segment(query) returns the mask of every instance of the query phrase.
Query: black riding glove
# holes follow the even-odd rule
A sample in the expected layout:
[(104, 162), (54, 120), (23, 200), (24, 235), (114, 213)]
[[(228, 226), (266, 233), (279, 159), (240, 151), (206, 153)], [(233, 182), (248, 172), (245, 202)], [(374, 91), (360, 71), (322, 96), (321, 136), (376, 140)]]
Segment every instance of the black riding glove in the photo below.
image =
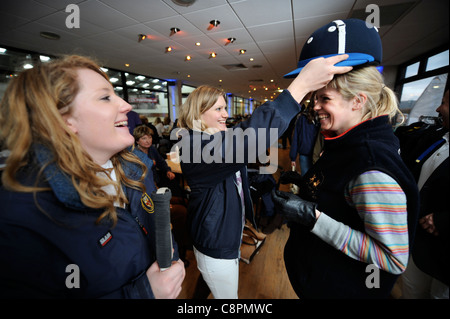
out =
[(298, 196), (291, 193), (274, 190), (272, 193), (272, 198), (277, 209), (277, 210), (289, 220), (302, 224), (310, 230), (313, 228), (316, 222), (316, 211), (317, 205), (316, 203), (307, 201), (302, 199)]
[(300, 186), (300, 185), (302, 178), (302, 177), (298, 172), (294, 171), (286, 171), (281, 174), (279, 181), (282, 184), (292, 184), (292, 183), (298, 186)]

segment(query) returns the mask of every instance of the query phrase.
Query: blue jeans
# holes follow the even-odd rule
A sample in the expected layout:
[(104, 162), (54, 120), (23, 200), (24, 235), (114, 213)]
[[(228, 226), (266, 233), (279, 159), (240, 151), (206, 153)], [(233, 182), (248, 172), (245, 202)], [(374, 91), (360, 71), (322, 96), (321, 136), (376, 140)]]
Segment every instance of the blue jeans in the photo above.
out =
[(299, 155), (299, 160), (301, 172), (302, 177), (304, 175), (305, 175), (312, 165), (312, 160), (311, 156), (305, 155)]

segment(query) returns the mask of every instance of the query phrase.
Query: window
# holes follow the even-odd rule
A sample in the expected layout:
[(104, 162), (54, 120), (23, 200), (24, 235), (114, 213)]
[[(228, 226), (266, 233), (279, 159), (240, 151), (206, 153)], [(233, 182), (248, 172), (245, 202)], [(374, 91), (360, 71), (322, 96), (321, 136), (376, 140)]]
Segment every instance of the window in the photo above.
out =
[(408, 77), (414, 76), (418, 74), (419, 66), (420, 62), (417, 62), (413, 64), (408, 66), (406, 69), (405, 79), (406, 78), (410, 78)]
[[(169, 115), (167, 88), (167, 81), (142, 75), (134, 74), (108, 68), (102, 67), (102, 69), (108, 76), (116, 94), (132, 105), (134, 110), (139, 114), (151, 117), (165, 117)], [(45, 63), (55, 58), (50, 56), (40, 54), (35, 52), (23, 51), (19, 49), (0, 47), (0, 100), (2, 97), (10, 79), (20, 72), (27, 68), (32, 68), (38, 63)]]
[(44, 56), (40, 59), (39, 55), (29, 52), (8, 48), (0, 47), (0, 99), (2, 98), (10, 79), (15, 76), (20, 72), (26, 69), (31, 68), (37, 63), (41, 63), (42, 60), (49, 60), (51, 57), (44, 57)]
[(436, 108), (440, 105), (444, 91), (447, 82), (449, 65), (449, 50), (445, 48), (440, 48), (422, 56), (399, 67), (400, 78), (398, 78), (395, 91), (400, 97), (400, 109), (406, 116), (405, 126), (418, 121), (423, 117), (437, 117)]
[(400, 108), (403, 112), (408, 114), (408, 124), (419, 121), (421, 116), (429, 116), (436, 117), (437, 115), (436, 109), (441, 103), (442, 97), (444, 92), (445, 84), (447, 80), (447, 74), (440, 74), (442, 75), (427, 78), (408, 83), (404, 85), (400, 102)]
[(426, 71), (429, 71), (444, 67), (449, 65), (449, 49), (445, 51), (440, 53), (433, 56), (429, 58), (427, 62)]

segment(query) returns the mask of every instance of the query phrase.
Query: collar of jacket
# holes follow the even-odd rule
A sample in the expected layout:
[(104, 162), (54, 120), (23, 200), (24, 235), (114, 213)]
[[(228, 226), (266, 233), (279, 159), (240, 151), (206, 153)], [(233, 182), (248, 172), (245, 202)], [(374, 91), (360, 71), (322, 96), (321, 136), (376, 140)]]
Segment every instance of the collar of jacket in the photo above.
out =
[[(85, 209), (86, 207), (82, 202), (80, 197), (74, 186), (70, 175), (62, 171), (60, 167), (53, 161), (54, 157), (51, 150), (42, 145), (35, 145), (33, 149), (39, 168), (48, 163), (43, 172), (45, 179), (50, 185), (56, 197), (66, 206), (73, 209)], [(123, 168), (126, 175), (133, 178), (139, 174), (137, 165), (123, 165)]]
[(359, 140), (362, 133), (366, 137), (364, 138), (371, 140), (376, 140), (380, 141), (387, 140), (392, 142), (393, 129), (389, 121), (388, 115), (382, 115), (362, 122), (349, 129), (345, 132), (337, 136), (331, 136), (328, 131), (321, 132), (325, 138), (324, 144), (330, 147), (333, 145), (333, 147), (339, 147), (354, 139), (355, 135)]

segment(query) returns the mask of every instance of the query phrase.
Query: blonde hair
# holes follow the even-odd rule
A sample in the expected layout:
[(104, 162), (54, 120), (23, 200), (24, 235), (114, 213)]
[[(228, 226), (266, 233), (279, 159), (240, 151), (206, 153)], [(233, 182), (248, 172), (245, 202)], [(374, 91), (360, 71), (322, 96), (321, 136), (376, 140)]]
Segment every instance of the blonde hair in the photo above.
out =
[[(54, 158), (43, 164), (38, 173), (38, 180), (47, 166), (52, 163), (56, 164), (60, 169), (71, 177), (72, 183), (78, 193), (83, 204), (93, 209), (104, 209), (97, 222), (106, 217), (116, 223), (117, 215), (114, 206), (115, 200), (121, 204), (129, 203), (122, 191), (121, 185), (145, 191), (145, 187), (142, 182), (147, 170), (145, 165), (131, 152), (124, 150), (114, 155), (111, 159), (116, 173), (117, 183), (99, 176), (98, 172), (109, 173), (95, 162), (82, 147), (78, 137), (68, 128), (63, 119), (63, 115), (71, 113), (71, 106), (79, 90), (79, 86), (76, 69), (89, 69), (95, 71), (109, 81), (107, 76), (94, 61), (88, 58), (79, 56), (67, 56), (51, 62), (39, 65), (23, 72), (11, 81), (0, 104), (0, 149), (6, 149), (10, 151), (2, 176), (2, 183), (8, 190), (23, 192), (36, 192), (48, 190), (48, 188), (22, 185), (15, 177), (20, 169), (33, 163), (29, 155), (32, 150), (32, 146), (38, 144), (48, 149)], [(131, 162), (137, 164), (142, 170), (142, 175), (139, 180), (132, 180), (126, 177), (122, 166), (124, 162)], [(109, 195), (101, 188), (109, 184), (113, 184), (117, 191), (117, 195)], [(44, 212), (36, 202), (37, 206)]]
[(216, 103), (218, 98), (221, 96), (226, 100), (226, 96), (224, 91), (220, 89), (210, 86), (206, 85), (202, 85), (197, 88), (192, 92), (190, 94), (185, 102), (181, 107), (180, 114), (178, 120), (178, 127), (182, 128), (191, 129), (198, 129), (203, 130), (207, 127), (202, 123), (199, 129), (196, 124), (201, 120), (201, 115), (212, 107)]
[(395, 117), (396, 115), (400, 115), (403, 123), (404, 117), (398, 106), (398, 100), (394, 92), (384, 84), (384, 79), (380, 72), (373, 66), (369, 66), (355, 69), (345, 74), (337, 75), (328, 83), (327, 87), (337, 89), (345, 100), (350, 100), (355, 97), (361, 92), (367, 95), (367, 101), (365, 104), (365, 109), (362, 120), (363, 121), (383, 115), (388, 115), (391, 122)]

